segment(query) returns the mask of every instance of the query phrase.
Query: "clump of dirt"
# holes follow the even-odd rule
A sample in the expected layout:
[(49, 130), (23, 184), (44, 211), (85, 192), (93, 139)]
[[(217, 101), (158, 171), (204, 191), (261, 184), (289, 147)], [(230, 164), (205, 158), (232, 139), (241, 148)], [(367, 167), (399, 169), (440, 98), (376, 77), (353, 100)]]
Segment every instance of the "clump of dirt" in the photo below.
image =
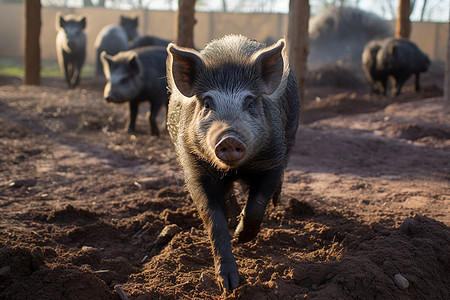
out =
[(67, 205), (65, 208), (52, 211), (50, 214), (40, 214), (36, 215), (35, 219), (40, 220), (46, 222), (68, 222), (72, 223), (77, 220), (94, 221), (98, 220), (99, 215), (96, 213), (88, 210), (76, 208), (71, 205)]
[[(22, 86), (19, 78), (0, 77), (0, 216), (0, 299), (123, 299), (125, 294), (129, 299), (273, 299), (328, 298), (439, 299), (450, 299), (450, 230), (449, 156), (450, 140), (448, 118), (450, 108), (441, 97), (442, 72), (433, 70), (423, 76), (422, 91), (415, 94), (412, 82), (408, 83), (400, 97), (370, 95), (364, 85), (350, 89), (331, 85), (311, 86), (307, 88), (304, 109), (305, 122), (300, 126), (285, 177), (280, 204), (268, 207), (261, 231), (253, 241), (243, 244), (233, 243), (233, 252), (239, 268), (240, 286), (235, 290), (224, 295), (217, 287), (210, 243), (196, 209), (185, 188), (173, 146), (166, 131), (158, 138), (150, 136), (144, 116), (148, 108), (142, 107), (137, 122), (138, 132), (132, 135), (123, 132), (126, 116), (125, 106), (109, 105), (102, 100), (103, 79), (84, 78), (78, 88), (67, 91), (63, 79), (44, 79), (41, 86)], [(240, 205), (244, 204), (246, 192), (236, 189), (236, 196)]]

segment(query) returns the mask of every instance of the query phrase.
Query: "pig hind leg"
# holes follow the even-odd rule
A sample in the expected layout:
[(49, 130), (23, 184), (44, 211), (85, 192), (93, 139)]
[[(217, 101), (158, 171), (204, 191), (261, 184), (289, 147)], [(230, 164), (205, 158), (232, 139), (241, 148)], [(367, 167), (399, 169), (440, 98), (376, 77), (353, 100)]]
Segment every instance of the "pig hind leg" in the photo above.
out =
[(160, 104), (156, 104), (151, 102), (150, 105), (150, 111), (148, 115), (148, 120), (151, 134), (158, 137), (160, 135), (157, 123), (157, 115), (161, 107), (161, 105)]
[(238, 223), (238, 218), (240, 214), (241, 210), (241, 208), (239, 204), (236, 196), (234, 192), (234, 189), (231, 189), (230, 194), (225, 196), (226, 210), (226, 212), (228, 220), (228, 225), (230, 229), (234, 229), (237, 227)]
[(80, 66), (77, 64), (72, 64), (72, 81), (73, 87), (75, 87), (79, 84), (80, 80), (81, 66)]
[(420, 91), (420, 73), (418, 72), (416, 73), (415, 74), (415, 90), (416, 92)]

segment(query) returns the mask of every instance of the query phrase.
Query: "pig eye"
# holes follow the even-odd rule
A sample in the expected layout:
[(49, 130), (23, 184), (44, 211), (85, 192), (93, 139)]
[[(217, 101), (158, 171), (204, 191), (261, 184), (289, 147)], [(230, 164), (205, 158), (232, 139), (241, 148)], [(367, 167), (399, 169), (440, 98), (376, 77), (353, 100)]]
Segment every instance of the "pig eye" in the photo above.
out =
[(213, 101), (211, 97), (207, 96), (203, 98), (203, 105), (205, 109), (212, 109), (213, 105)]
[(251, 96), (247, 96), (244, 101), (244, 109), (246, 109), (251, 115), (256, 116), (258, 115), (255, 103), (255, 97)]

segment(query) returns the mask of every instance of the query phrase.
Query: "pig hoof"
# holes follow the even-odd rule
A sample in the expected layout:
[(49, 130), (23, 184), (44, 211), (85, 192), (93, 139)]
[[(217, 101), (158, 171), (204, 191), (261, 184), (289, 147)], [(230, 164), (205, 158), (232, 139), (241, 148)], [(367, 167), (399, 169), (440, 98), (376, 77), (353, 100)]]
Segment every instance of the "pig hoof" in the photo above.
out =
[(237, 288), (237, 287), (239, 283), (239, 276), (237, 266), (235, 263), (229, 263), (227, 264), (223, 264), (219, 267), (218, 282), (219, 285), (222, 290), (227, 292)]
[(240, 223), (237, 228), (235, 232), (235, 237), (237, 238), (237, 242), (240, 243), (244, 243), (253, 240), (257, 235), (259, 231), (259, 227), (251, 228), (251, 229), (248, 227), (244, 227), (242, 223)]

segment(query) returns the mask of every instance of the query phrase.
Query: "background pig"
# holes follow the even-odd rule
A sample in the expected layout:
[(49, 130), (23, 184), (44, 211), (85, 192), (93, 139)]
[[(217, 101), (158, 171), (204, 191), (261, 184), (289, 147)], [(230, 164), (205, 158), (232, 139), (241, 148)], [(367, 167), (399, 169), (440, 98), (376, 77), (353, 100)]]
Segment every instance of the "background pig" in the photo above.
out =
[(103, 76), (103, 69), (102, 64), (100, 58), (100, 54), (104, 51), (110, 55), (114, 55), (122, 51), (129, 50), (131, 41), (137, 38), (139, 35), (137, 28), (138, 24), (138, 18), (131, 18), (124, 16), (120, 16), (120, 25), (108, 25), (103, 28), (99, 33), (95, 41), (96, 57), (96, 76)]
[(135, 49), (140, 47), (151, 46), (164, 46), (166, 47), (170, 42), (170, 41), (156, 37), (148, 35), (144, 36), (141, 36), (134, 40), (133, 44), (130, 49)]
[(280, 195), (284, 172), (287, 163), (290, 150), (294, 143), (298, 125), (300, 101), (294, 75), (289, 69), (284, 38), (266, 49), (262, 44), (244, 37), (231, 35), (210, 43), (200, 52), (170, 44), (168, 48), (167, 72), (169, 89), (172, 93), (170, 98), (167, 124), (169, 132), (176, 149), (184, 174), (186, 185), (197, 207), (211, 240), (217, 276), (220, 285), (224, 290), (236, 289), (239, 279), (237, 265), (232, 254), (226, 213), (226, 204), (232, 195), (234, 182), (238, 181), (248, 188), (248, 198), (235, 233), (238, 242), (247, 242), (254, 238), (259, 231), (266, 207), (271, 198), (276, 203)]
[(370, 41), (376, 39), (382, 39), (393, 35), (393, 27), (385, 20), (372, 13), (352, 7), (334, 7), (324, 10), (316, 15), (311, 17), (309, 27), (310, 49), (308, 59), (308, 64), (334, 63), (338, 60), (346, 62), (360, 62), (362, 52), (365, 45)]
[(78, 17), (71, 15), (64, 17), (61, 13), (57, 13), (56, 18), (56, 27), (58, 32), (56, 39), (56, 48), (58, 63), (61, 70), (64, 73), (66, 81), (69, 87), (73, 88), (79, 84), (81, 71), (85, 60), (86, 52), (86, 36), (84, 32), (86, 25), (86, 17)]
[(415, 74), (415, 90), (420, 91), (420, 73), (428, 70), (430, 63), (428, 56), (421, 51), (413, 42), (403, 39), (388, 38), (382, 41), (375, 41), (368, 44), (365, 49), (363, 54), (362, 61), (364, 70), (368, 78), (374, 84), (376, 91), (376, 86), (380, 86), (382, 93), (386, 95), (387, 83), (389, 77), (393, 78), (395, 89), (395, 95), (400, 95), (402, 86), (412, 74)]
[(104, 97), (106, 101), (113, 103), (121, 103), (128, 102), (129, 112), (127, 126), (128, 133), (135, 131), (135, 125), (139, 103), (143, 101), (149, 101), (150, 105), (150, 112), (148, 118), (152, 135), (160, 136), (156, 120), (156, 116), (163, 105), (167, 107), (168, 97), (165, 78), (167, 51), (162, 47), (149, 47), (117, 53), (114, 57), (102, 52), (101, 57), (107, 82), (104, 91)]

